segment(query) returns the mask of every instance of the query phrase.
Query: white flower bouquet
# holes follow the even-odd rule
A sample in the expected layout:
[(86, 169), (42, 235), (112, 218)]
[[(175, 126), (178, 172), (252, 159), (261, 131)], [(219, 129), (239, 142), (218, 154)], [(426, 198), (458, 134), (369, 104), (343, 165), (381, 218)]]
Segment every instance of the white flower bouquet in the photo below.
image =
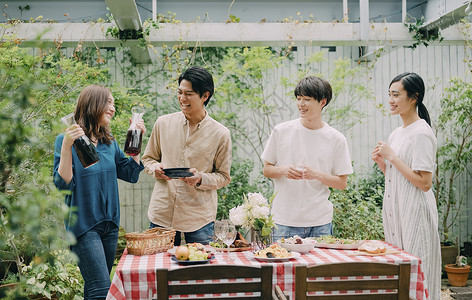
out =
[(243, 227), (247, 229), (253, 229), (261, 232), (262, 236), (266, 236), (271, 234), (271, 230), (275, 225), (272, 219), (271, 210), (271, 205), (274, 198), (275, 194), (268, 200), (260, 193), (248, 193), (248, 196), (244, 195), (244, 203), (236, 207), (232, 208), (229, 212), (229, 218), (234, 225)]

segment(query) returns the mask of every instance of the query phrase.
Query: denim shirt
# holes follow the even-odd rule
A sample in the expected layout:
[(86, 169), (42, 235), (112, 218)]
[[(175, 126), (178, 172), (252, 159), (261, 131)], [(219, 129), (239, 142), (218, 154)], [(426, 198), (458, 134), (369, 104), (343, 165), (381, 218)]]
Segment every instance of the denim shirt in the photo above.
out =
[(64, 132), (57, 137), (55, 142), (54, 165), (54, 183), (59, 190), (64, 190), (72, 192), (65, 196), (65, 202), (71, 209), (68, 216), (65, 221), (66, 229), (72, 232), (77, 237), (85, 233), (96, 225), (105, 221), (110, 221), (119, 226), (120, 218), (120, 211), (118, 187), (118, 178), (128, 182), (135, 183), (138, 181), (140, 172), (145, 168), (142, 164), (137, 164), (131, 157), (127, 158), (115, 140), (109, 145), (99, 142), (96, 148), (100, 159), (98, 163), (86, 169), (84, 169), (80, 161), (74, 148), (72, 146), (72, 160), (73, 176), (71, 181), (68, 185), (58, 173), (62, 145), (64, 137)]

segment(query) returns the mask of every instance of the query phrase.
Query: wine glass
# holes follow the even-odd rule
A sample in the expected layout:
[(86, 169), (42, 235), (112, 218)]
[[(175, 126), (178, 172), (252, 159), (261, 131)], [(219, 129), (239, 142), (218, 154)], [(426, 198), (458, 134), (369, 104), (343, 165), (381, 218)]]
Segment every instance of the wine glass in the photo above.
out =
[(228, 220), (223, 220), (219, 221), (215, 221), (215, 235), (227, 246), (227, 250), (228, 256), (226, 260), (230, 260), (229, 257), (229, 250), (230, 246), (234, 241), (236, 239), (237, 231), (234, 225)]
[(226, 231), (225, 226), (227, 226), (225, 221), (220, 220), (216, 220), (218, 221), (215, 221), (214, 230), (214, 234), (219, 241), (222, 241), (222, 237), (223, 237), (225, 233), (224, 232)]

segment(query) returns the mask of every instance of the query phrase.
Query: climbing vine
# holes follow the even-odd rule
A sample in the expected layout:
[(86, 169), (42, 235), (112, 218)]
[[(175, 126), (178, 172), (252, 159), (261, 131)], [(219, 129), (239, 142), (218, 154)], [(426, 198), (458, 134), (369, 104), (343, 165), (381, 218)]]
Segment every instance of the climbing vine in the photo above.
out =
[(411, 45), (414, 50), (418, 45), (423, 45), (426, 47), (430, 45), (428, 44), (434, 41), (443, 42), (444, 38), (441, 34), (440, 30), (437, 28), (430, 30), (426, 30), (423, 26), (425, 23), (425, 19), (423, 15), (420, 19), (416, 19), (416, 21), (412, 23), (406, 23), (404, 24), (407, 28), (412, 37), (416, 41)]

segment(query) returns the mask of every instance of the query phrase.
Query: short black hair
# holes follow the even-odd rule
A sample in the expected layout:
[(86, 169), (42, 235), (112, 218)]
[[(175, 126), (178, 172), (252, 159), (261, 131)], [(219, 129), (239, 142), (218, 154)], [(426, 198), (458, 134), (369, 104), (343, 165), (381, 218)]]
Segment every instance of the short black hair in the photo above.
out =
[(295, 97), (301, 96), (312, 97), (317, 101), (321, 101), (322, 99), (326, 99), (326, 106), (328, 105), (332, 97), (332, 90), (331, 86), (328, 81), (315, 76), (309, 76), (300, 80), (295, 88), (294, 93)]
[(207, 69), (197, 66), (192, 66), (183, 72), (179, 77), (178, 83), (180, 84), (182, 80), (186, 80), (191, 82), (193, 91), (197, 92), (201, 98), (204, 93), (209, 92), (209, 97), (204, 103), (205, 107), (214, 93), (214, 82), (212, 76)]

